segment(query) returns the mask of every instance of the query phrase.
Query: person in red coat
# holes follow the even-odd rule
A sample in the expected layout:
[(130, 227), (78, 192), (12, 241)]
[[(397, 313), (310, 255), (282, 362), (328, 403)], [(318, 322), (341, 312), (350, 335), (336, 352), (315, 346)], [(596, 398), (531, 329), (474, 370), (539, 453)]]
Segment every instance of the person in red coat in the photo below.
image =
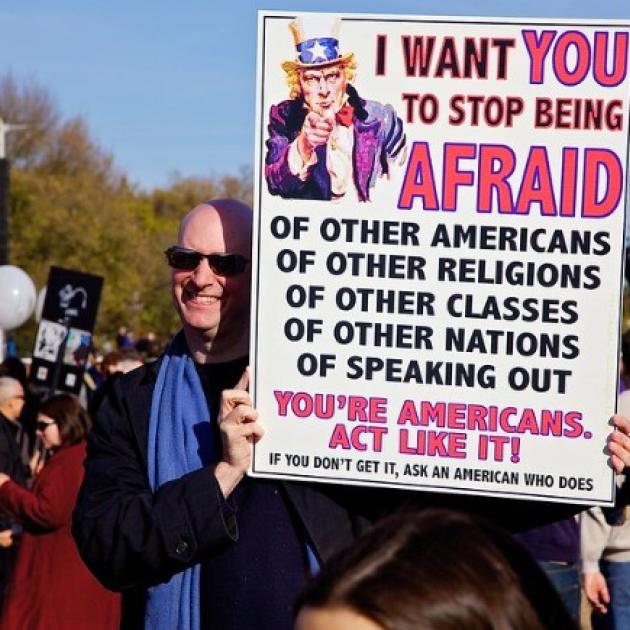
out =
[(23, 534), (0, 625), (1, 630), (62, 630), (110, 630), (118, 628), (120, 620), (120, 596), (105, 589), (89, 571), (80, 558), (76, 545), (71, 535), (71, 517), (83, 476), (83, 462), (85, 458), (85, 438), (91, 424), (89, 416), (74, 396), (67, 394), (60, 394), (52, 397), (42, 405), (37, 422), (38, 435), (46, 449), (52, 452), (52, 456), (36, 477), (33, 487), (29, 490), (12, 481), (6, 474), (0, 474), (0, 510), (9, 514), (23, 524)]

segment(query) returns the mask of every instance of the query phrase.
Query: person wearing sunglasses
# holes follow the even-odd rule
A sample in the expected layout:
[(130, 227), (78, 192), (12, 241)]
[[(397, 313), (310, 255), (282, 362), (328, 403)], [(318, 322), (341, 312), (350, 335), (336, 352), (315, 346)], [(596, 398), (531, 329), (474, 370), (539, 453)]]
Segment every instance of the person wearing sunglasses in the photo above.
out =
[[(164, 252), (171, 269), (172, 298), (183, 325), (160, 359), (112, 381), (98, 410), (95, 426), (89, 437), (84, 481), (75, 511), (73, 531), (84, 561), (107, 588), (123, 592), (123, 627), (157, 630), (216, 628), (223, 630), (290, 630), (293, 625), (292, 608), (303, 584), (334, 554), (350, 544), (371, 519), (397, 510), (408, 501), (428, 504), (427, 493), (408, 493), (321, 484), (271, 481), (245, 477), (251, 458), (252, 442), (265, 438), (248, 391), (248, 365), (252, 210), (235, 200), (217, 200), (198, 205), (181, 220), (178, 242)], [(558, 519), (554, 506), (510, 501), (431, 495), (431, 502), (449, 501), (456, 506), (525, 527), (530, 523)], [(559, 505), (560, 513), (572, 509)]]
[[(0, 376), (0, 472), (9, 475), (19, 484), (24, 486), (30, 476), (30, 472), (22, 459), (18, 436), (21, 430), (20, 419), (25, 403), (25, 391), (18, 379), (8, 376)], [(0, 514), (0, 605), (4, 598), (14, 564), (20, 527), (18, 523), (5, 514)]]
[[(21, 431), (20, 420), (25, 404), (25, 391), (19, 380), (4, 374), (0, 379), (0, 472), (12, 476), (19, 485), (26, 485), (30, 472), (22, 460), (19, 436)], [(14, 565), (17, 549), (17, 543), (21, 529), (20, 524), (6, 514), (0, 514), (0, 608), (4, 600)]]
[(85, 458), (85, 438), (91, 426), (90, 418), (75, 396), (65, 393), (52, 396), (41, 405), (37, 421), (37, 436), (44, 448), (53, 453), (44, 466), (40, 466), (31, 489), (21, 486), (5, 474), (0, 474), (0, 510), (11, 515), (22, 524), (23, 532), (0, 623), (2, 630), (32, 629), (93, 628), (101, 630), (115, 630), (120, 622), (120, 596), (105, 589), (89, 571), (82, 561), (70, 531), (71, 516), (83, 475), (83, 462)]
[(74, 517), (74, 534), (86, 563), (107, 587), (124, 592), (123, 627), (160, 629), (289, 630), (292, 626), (292, 606), (303, 583), (322, 561), (352, 541), (362, 522), (344, 507), (338, 495), (346, 489), (246, 478), (253, 444), (263, 433), (247, 390), (248, 372), (252, 210), (236, 200), (216, 200), (199, 205), (183, 217), (177, 243), (165, 250), (165, 259), (171, 269), (172, 298), (183, 325), (159, 360), (118, 378), (106, 392), (89, 439), (86, 473)]

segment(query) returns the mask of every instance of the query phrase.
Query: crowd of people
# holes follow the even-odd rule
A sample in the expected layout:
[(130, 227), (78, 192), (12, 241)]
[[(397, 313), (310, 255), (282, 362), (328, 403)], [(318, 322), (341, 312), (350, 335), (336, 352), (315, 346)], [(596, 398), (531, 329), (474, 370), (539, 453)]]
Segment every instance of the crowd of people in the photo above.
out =
[[(260, 418), (249, 392), (250, 305), (253, 216), (251, 208), (233, 199), (216, 199), (195, 206), (182, 219), (176, 239), (163, 254), (171, 272), (171, 292), (182, 328), (163, 344), (150, 332), (138, 338), (123, 322), (115, 335), (116, 349), (101, 354), (93, 347), (87, 355), (81, 392), (39, 391), (29, 382), (28, 363), (11, 356), (0, 365), (0, 630), (175, 630), (577, 630), (588, 602), (593, 630), (630, 630), (630, 341), (630, 332), (623, 336), (618, 415), (610, 420), (611, 432), (601, 452), (618, 476), (615, 507), (604, 508), (479, 496), (248, 477), (254, 443), (265, 439), (265, 418)], [(408, 142), (412, 102), (408, 99), (407, 124), (393, 106), (362, 97), (354, 86), (357, 64), (354, 54), (339, 51), (338, 19), (330, 32), (321, 30), (325, 15), (312, 33), (300, 17), (290, 22), (297, 57), (283, 63), (290, 94), (269, 108), (263, 183), (277, 202), (374, 202), (396, 164), (403, 165), (409, 149), (427, 149), (428, 143)], [(435, 77), (457, 76), (453, 49), (445, 45)], [(386, 35), (378, 35), (377, 76), (385, 75)], [(467, 40), (467, 62), (474, 60), (478, 76), (486, 72), (485, 53), (477, 59)], [(455, 190), (475, 173), (452, 166)], [(418, 169), (416, 187), (429, 188), (430, 177)], [(492, 40), (504, 62), (509, 40)], [(508, 176), (489, 167), (495, 189)], [(532, 203), (537, 203), (544, 185), (530, 184)], [(414, 64), (406, 58), (408, 78)]]
[(28, 382), (29, 363), (13, 356), (5, 359), (0, 368), (0, 629), (119, 628), (121, 615), (121, 597), (101, 585), (82, 561), (71, 533), (72, 515), (83, 476), (87, 434), (92, 425), (92, 415), (99, 400), (111, 382), (123, 374), (157, 357), (160, 350), (154, 336), (144, 337), (132, 345), (129, 334), (124, 341), (118, 336), (118, 349), (99, 356), (94, 349), (86, 366), (84, 382), (79, 396), (63, 392), (52, 393)]
[[(465, 628), (558, 629), (579, 627), (580, 571), (596, 628), (627, 628), (627, 592), (630, 585), (630, 542), (624, 506), (627, 492), (623, 469), (630, 462), (629, 423), (619, 416), (607, 447), (612, 464), (619, 473), (619, 507), (608, 511), (595, 508), (579, 515), (576, 506), (254, 479), (247, 476), (252, 443), (265, 435), (247, 390), (248, 375), (251, 209), (236, 201), (219, 200), (198, 205), (183, 218), (177, 243), (165, 252), (172, 271), (172, 293), (183, 326), (162, 352), (140, 353), (127, 330), (119, 331), (119, 349), (89, 367), (82, 395), (34, 393), (22, 362), (9, 358), (0, 368), (0, 559), (2, 602), (0, 628), (102, 628), (341, 629)], [(630, 366), (630, 337), (624, 337), (625, 360)]]

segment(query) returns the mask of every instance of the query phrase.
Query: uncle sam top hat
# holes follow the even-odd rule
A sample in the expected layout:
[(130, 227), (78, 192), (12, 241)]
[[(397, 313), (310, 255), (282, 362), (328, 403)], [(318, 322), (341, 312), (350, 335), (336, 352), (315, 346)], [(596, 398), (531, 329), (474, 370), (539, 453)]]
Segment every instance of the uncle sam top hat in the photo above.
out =
[(313, 13), (297, 17), (289, 25), (295, 44), (297, 58), (293, 61), (286, 61), (281, 65), (287, 73), (297, 69), (317, 68), (336, 63), (348, 63), (354, 58), (354, 53), (342, 55), (339, 51), (339, 42), (338, 35), (340, 27), (340, 19), (326, 14)]

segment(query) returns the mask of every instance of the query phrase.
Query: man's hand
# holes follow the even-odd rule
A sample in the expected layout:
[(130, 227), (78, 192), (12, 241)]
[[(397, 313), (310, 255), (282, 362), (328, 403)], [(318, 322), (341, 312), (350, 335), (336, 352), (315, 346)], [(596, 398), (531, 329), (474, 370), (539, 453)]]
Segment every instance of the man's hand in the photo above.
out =
[(616, 415), (611, 418), (611, 424), (618, 429), (614, 431), (609, 435), (607, 444), (610, 457), (610, 462), (615, 471), (620, 475), (626, 466), (630, 466), (630, 420), (624, 416)]
[(590, 603), (597, 612), (604, 614), (607, 612), (607, 607), (610, 602), (610, 597), (605, 578), (601, 572), (598, 571), (590, 573), (583, 573), (583, 585), (584, 591)]
[(10, 548), (13, 544), (13, 534), (11, 529), (8, 529), (0, 531), (0, 548)]
[(10, 478), (7, 474), (3, 473), (0, 473), (0, 487), (10, 480)]
[(229, 495), (247, 472), (251, 462), (252, 444), (260, 439), (265, 432), (257, 422), (258, 413), (252, 406), (252, 402), (247, 389), (249, 382), (249, 368), (246, 368), (234, 389), (222, 391), (218, 421), (222, 440), (223, 452), (222, 460), (218, 463), (215, 469), (215, 475), (225, 497)]
[(334, 115), (327, 117), (321, 116), (315, 112), (310, 112), (306, 117), (300, 135), (298, 136), (297, 143), (298, 150), (304, 162), (308, 162), (317, 146), (326, 145), (335, 126), (335, 122)]

